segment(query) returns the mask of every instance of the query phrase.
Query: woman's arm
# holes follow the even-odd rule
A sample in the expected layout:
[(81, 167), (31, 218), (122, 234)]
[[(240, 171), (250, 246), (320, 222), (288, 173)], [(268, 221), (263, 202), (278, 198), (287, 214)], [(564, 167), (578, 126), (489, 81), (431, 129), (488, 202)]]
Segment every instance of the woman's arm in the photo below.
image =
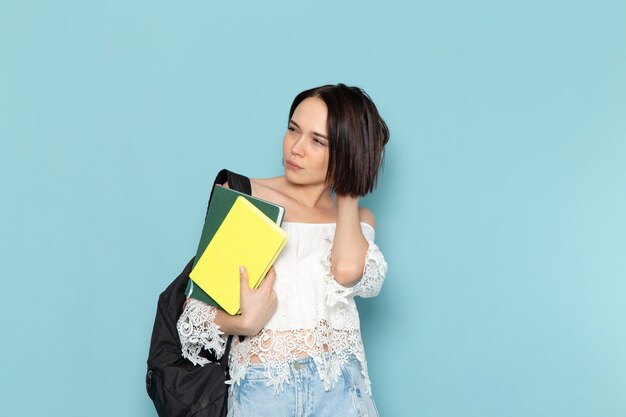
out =
[[(357, 198), (338, 197), (338, 220), (333, 245), (322, 259), (322, 263), (326, 272), (327, 285), (326, 290), (326, 302), (328, 306), (332, 307), (338, 303), (348, 304), (348, 298), (356, 296), (365, 297), (373, 297), (379, 294), (387, 273), (387, 264), (382, 253), (374, 242), (374, 216), (366, 209), (359, 213)], [(361, 229), (360, 219), (371, 225), (371, 229)]]
[(275, 279), (275, 271), (272, 266), (261, 285), (256, 289), (249, 289), (247, 272), (244, 268), (240, 275), (241, 283), (241, 315), (232, 316), (222, 310), (198, 300), (190, 298), (186, 300), (183, 311), (177, 322), (177, 328), (182, 350), (182, 356), (188, 359), (195, 365), (202, 365), (209, 363), (207, 359), (200, 355), (201, 350), (205, 349), (213, 352), (216, 358), (221, 358), (224, 354), (227, 336), (232, 335), (253, 336), (259, 333), (271, 318), (276, 310), (277, 306), (277, 297), (272, 287)]
[(359, 197), (341, 196), (336, 197), (338, 208), (337, 222), (331, 254), (331, 272), (337, 282), (342, 285), (348, 287), (356, 285), (362, 276), (364, 268), (365, 260), (369, 245), (361, 230), (360, 217), (358, 203)]
[(273, 289), (273, 285), (276, 276), (274, 267), (272, 266), (266, 275), (260, 286), (256, 289), (249, 289), (247, 270), (243, 269), (240, 273), (241, 284), (240, 301), (240, 306), (241, 314), (232, 316), (222, 310), (218, 310), (215, 320), (221, 331), (228, 335), (232, 335), (253, 336), (259, 333), (271, 318), (277, 309), (277, 296)]
[[(245, 267), (240, 273), (241, 284), (240, 295), (240, 303), (241, 315), (231, 315), (220, 309), (216, 308), (213, 313), (215, 317), (213, 320), (222, 334), (229, 335), (254, 336), (259, 333), (271, 318), (276, 310), (277, 306), (277, 297), (273, 288), (273, 284), (276, 276), (274, 267), (272, 265), (261, 284), (257, 289), (250, 289), (248, 283), (248, 276)], [(191, 299), (187, 299), (184, 304), (185, 308)]]

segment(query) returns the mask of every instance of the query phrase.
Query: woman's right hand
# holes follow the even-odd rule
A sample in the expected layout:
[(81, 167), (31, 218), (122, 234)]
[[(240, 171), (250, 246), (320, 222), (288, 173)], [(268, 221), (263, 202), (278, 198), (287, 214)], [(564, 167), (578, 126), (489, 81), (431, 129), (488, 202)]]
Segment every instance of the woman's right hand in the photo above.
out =
[(240, 305), (241, 335), (246, 336), (253, 336), (259, 333), (268, 322), (276, 311), (278, 303), (277, 296), (273, 288), (276, 275), (273, 265), (269, 270), (261, 284), (257, 289), (249, 289), (247, 270), (243, 266), (240, 272), (241, 285), (240, 294)]

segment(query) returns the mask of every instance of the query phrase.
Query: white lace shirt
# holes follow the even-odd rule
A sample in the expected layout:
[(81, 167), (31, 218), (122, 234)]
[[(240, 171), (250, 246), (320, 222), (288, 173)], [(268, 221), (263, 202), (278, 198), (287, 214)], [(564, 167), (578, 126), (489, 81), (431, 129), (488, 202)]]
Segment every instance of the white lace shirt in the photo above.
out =
[[(361, 222), (362, 232), (369, 244), (362, 277), (354, 287), (343, 287), (331, 275), (330, 258), (336, 223), (311, 223), (283, 222), (282, 227), (288, 234), (288, 241), (274, 264), (276, 275), (274, 287), (278, 300), (277, 311), (258, 335), (240, 340), (233, 337), (229, 360), (231, 384), (241, 382), (250, 363), (265, 363), (266, 373), (275, 393), (282, 391), (284, 384), (288, 380), (290, 363), (299, 357), (307, 355), (315, 359), (320, 376), (326, 390), (335, 385), (340, 375), (340, 365), (346, 361), (349, 355), (354, 354), (361, 364), (370, 396), (371, 388), (360, 330), (359, 316), (353, 296), (372, 297), (378, 295), (387, 272), (386, 261), (374, 241), (375, 231), (369, 224)], [(227, 338), (215, 323), (216, 308), (191, 298), (178, 320), (177, 327), (182, 346), (182, 355), (198, 366), (209, 362), (198, 354), (202, 349), (212, 350), (218, 359), (223, 355)]]

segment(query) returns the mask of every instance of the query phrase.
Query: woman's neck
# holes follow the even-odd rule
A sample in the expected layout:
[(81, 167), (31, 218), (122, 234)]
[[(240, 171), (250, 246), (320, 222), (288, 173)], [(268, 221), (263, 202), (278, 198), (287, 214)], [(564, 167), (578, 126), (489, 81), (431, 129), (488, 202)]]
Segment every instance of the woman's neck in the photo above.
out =
[(282, 175), (281, 179), (283, 183), (283, 191), (286, 195), (294, 200), (299, 204), (307, 208), (325, 210), (334, 208), (335, 204), (330, 191), (330, 187), (324, 184), (320, 184), (300, 185), (287, 181), (286, 177)]

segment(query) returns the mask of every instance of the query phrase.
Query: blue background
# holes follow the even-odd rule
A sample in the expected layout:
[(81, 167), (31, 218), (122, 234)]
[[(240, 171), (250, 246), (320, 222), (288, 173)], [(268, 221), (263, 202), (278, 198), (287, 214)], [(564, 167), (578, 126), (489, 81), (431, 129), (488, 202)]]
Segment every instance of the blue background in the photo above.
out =
[(301, 90), (329, 82), (362, 86), (375, 101), (392, 132), (377, 192), (362, 201), (377, 214), (377, 240), (390, 266), (381, 296), (359, 301), (374, 393), (381, 416), (626, 416), (626, 77), (626, 3), (619, 1), (489, 1), (343, 2), (89, 1), (0, 1), (0, 154), (1, 364), (0, 416), (156, 416), (144, 387), (145, 363), (158, 294), (194, 254), (213, 175), (223, 167), (255, 177), (281, 176), (281, 144), (291, 100)]

